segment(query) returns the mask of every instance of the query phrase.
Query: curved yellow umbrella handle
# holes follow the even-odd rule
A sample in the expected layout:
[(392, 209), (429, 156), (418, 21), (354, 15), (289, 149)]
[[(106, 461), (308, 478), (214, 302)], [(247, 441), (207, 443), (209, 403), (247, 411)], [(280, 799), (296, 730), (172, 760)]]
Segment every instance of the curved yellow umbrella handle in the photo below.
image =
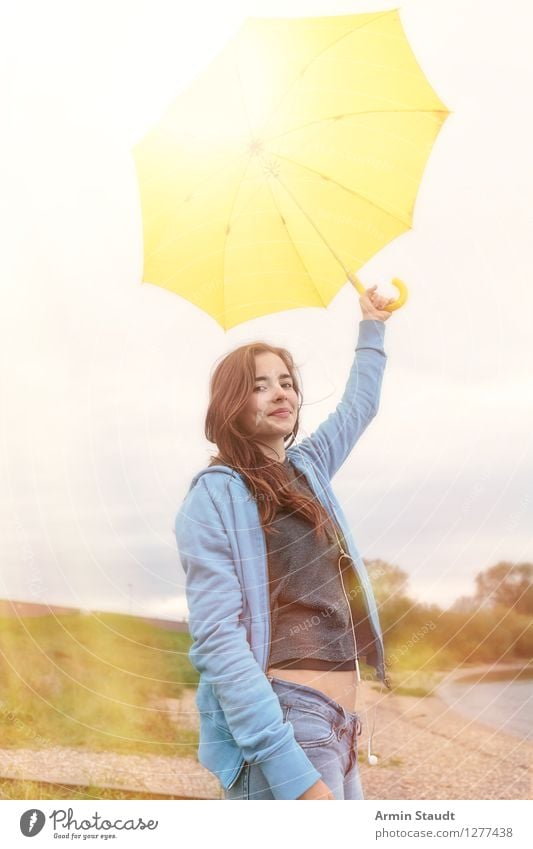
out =
[[(392, 284), (398, 289), (399, 295), (398, 299), (392, 303), (385, 306), (384, 309), (391, 312), (402, 307), (406, 301), (408, 296), (408, 291), (406, 285), (398, 278), (393, 278)], [(348, 277), (351, 282), (360, 295), (366, 293), (366, 288), (354, 273), (348, 271)]]

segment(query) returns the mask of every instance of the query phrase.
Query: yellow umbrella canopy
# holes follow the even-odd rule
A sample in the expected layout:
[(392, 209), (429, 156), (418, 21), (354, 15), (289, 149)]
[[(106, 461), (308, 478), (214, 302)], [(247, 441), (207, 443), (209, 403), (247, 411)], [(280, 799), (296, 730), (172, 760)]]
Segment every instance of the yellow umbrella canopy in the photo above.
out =
[[(162, 119), (133, 150), (140, 186), (144, 239), (144, 280), (175, 292), (209, 313), (225, 330), (260, 315), (307, 306), (326, 307), (349, 278), (360, 292), (365, 289), (354, 275), (384, 245), (411, 228), (416, 194), (431, 148), (448, 112), (424, 76), (408, 44), (397, 10), (380, 13), (292, 19), (247, 19), (235, 37), (193, 84), (170, 105)], [(407, 294), (397, 279), (402, 297), (388, 308), (399, 308)]]

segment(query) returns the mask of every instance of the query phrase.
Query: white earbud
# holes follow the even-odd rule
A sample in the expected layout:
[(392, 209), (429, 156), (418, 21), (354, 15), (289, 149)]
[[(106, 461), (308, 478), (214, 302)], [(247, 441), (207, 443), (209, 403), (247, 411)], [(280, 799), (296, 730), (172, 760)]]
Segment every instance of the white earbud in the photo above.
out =
[(373, 766), (377, 765), (378, 761), (378, 757), (375, 755), (371, 753), (371, 742), (370, 738), (368, 742), (367, 753), (367, 759), (369, 766)]

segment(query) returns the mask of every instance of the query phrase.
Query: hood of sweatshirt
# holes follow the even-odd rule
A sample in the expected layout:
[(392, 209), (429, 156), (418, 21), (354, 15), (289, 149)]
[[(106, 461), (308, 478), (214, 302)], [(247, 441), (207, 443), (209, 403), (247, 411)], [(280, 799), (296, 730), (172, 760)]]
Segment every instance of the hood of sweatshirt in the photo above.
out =
[[(221, 473), (235, 479), (237, 481), (243, 486), (247, 488), (244, 478), (234, 468), (221, 464), (217, 464), (203, 468), (198, 472), (197, 472), (192, 479), (189, 487), (189, 491), (195, 486), (197, 482), (203, 475), (212, 473), (219, 474)], [(292, 458), (287, 455), (281, 465), (287, 466)]]

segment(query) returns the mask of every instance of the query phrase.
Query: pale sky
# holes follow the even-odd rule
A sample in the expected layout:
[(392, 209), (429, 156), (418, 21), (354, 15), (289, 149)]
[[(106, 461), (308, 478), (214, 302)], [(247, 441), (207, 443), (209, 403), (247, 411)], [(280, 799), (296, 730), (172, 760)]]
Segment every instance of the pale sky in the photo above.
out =
[(259, 338), (290, 348), (301, 370), (305, 407), (301, 436), (311, 433), (339, 401), (348, 375), (361, 316), (356, 291), (347, 283), (327, 309), (305, 308), (256, 319), (226, 332), (211, 318), (175, 294), (142, 282), (141, 219), (132, 150), (169, 104), (224, 45), (246, 16), (316, 16), (397, 8), (414, 53), (439, 97), (452, 110), (433, 148), (416, 203), (413, 230), (386, 246), (359, 274), (364, 283), (392, 296), (391, 278), (398, 275), (409, 284), (409, 302), (386, 322), (387, 365), (379, 414), (333, 481), (363, 558), (383, 558), (409, 572), (412, 596), (444, 605), (473, 590), (473, 575), (501, 560), (533, 560), (533, 373), (530, 199), (533, 195), (530, 36), (533, 14), (527, 0), (507, 5), (477, 0), (417, 0), (413, 2), (240, 2), (179, 4), (151, 2), (18, 3), (3, 9), (2, 90), (0, 231), (2, 235), (0, 490), (2, 520), (0, 597), (175, 618), (185, 614), (184, 581), (173, 533), (174, 518), (194, 473), (206, 465), (215, 448), (202, 436), (209, 377), (215, 361), (239, 344)]

